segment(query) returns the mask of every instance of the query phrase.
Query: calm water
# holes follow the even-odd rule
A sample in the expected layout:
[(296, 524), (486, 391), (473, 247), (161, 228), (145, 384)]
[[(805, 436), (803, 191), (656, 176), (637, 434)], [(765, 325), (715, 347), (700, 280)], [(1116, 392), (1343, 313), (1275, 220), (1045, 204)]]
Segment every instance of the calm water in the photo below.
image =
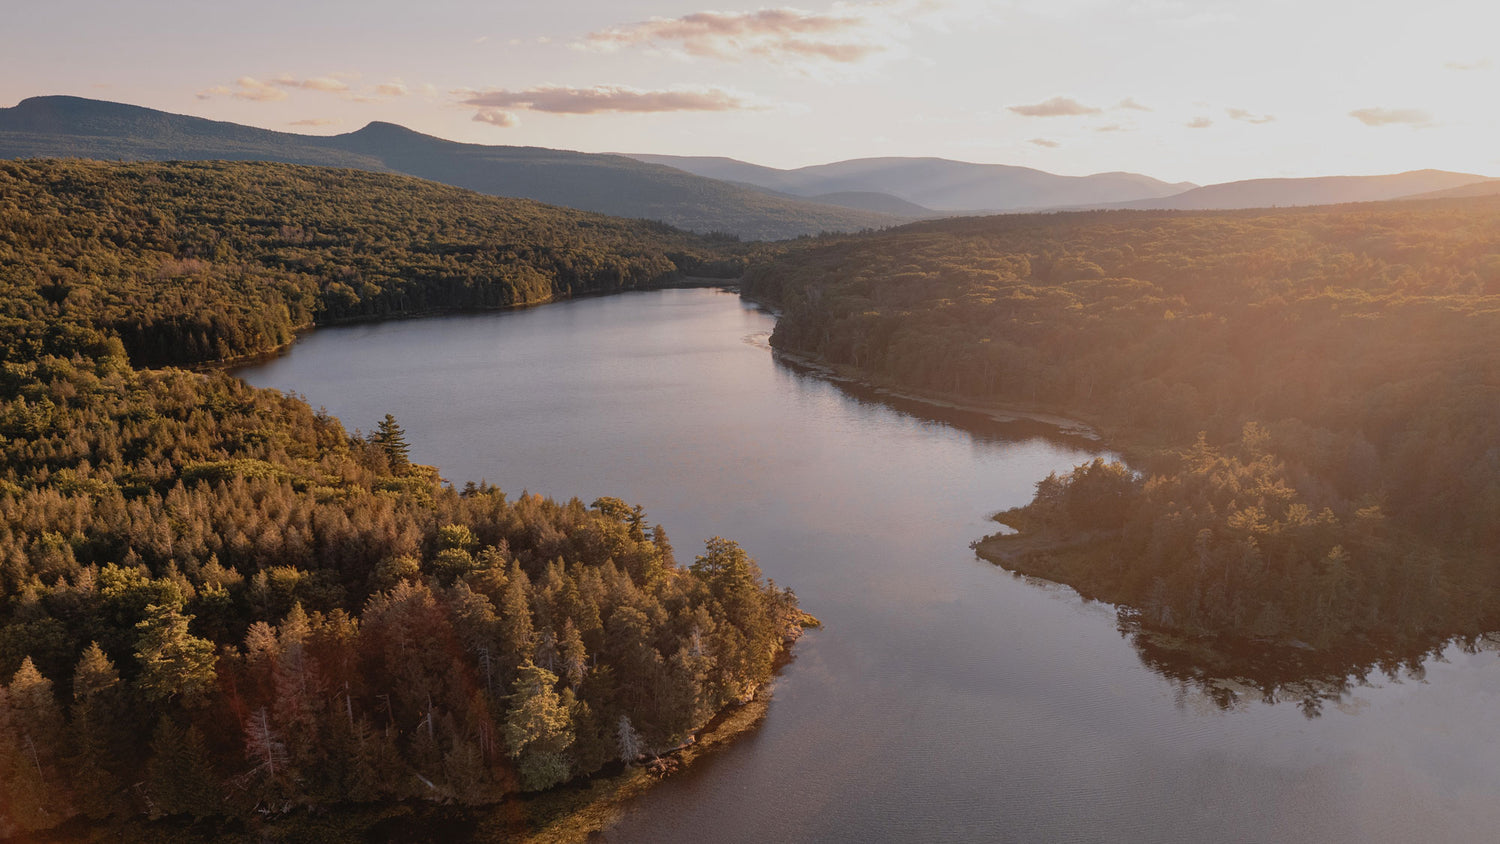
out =
[(588, 500), (610, 494), (641, 504), (665, 527), (684, 563), (714, 534), (735, 538), (827, 625), (805, 637), (778, 682), (762, 728), (639, 799), (605, 838), (611, 842), (794, 841), (1487, 841), (1500, 835), (1500, 673), (1495, 654), (1449, 651), (1419, 678), (1378, 679), (1310, 720), (1295, 705), (1252, 702), (1228, 712), (1143, 667), (1108, 606), (1085, 603), (1066, 588), (1020, 580), (974, 557), (967, 544), (994, 528), (987, 514), (1026, 501), (1037, 479), (1094, 455), (1067, 445), (992, 430), (978, 435), (854, 397), (836, 387), (777, 364), (764, 343), (774, 320), (724, 292), (687, 289), (592, 299), (524, 311), (318, 330), (282, 358), (240, 372), (251, 383), (300, 393), (354, 427), (369, 429), (388, 411), (407, 428), (416, 461), (437, 465), (451, 482), (486, 479), (506, 489)]

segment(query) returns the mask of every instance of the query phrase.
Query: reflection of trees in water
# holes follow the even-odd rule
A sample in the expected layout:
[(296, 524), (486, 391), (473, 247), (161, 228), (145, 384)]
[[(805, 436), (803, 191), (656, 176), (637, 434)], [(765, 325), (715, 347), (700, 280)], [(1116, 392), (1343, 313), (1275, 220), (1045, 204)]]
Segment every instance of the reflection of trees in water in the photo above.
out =
[(1098, 440), (1068, 431), (1042, 420), (1029, 418), (997, 419), (985, 412), (890, 392), (867, 383), (839, 375), (825, 367), (794, 358), (783, 353), (776, 353), (777, 372), (794, 379), (832, 385), (846, 397), (863, 407), (883, 407), (920, 420), (965, 432), (979, 442), (994, 444), (1018, 443), (1036, 439), (1041, 439), (1058, 445), (1095, 452), (1102, 451)]
[(1219, 711), (1242, 711), (1257, 701), (1266, 704), (1295, 703), (1307, 718), (1318, 718), (1329, 705), (1349, 712), (1359, 708), (1354, 696), (1359, 688), (1368, 688), (1382, 683), (1423, 682), (1429, 662), (1444, 662), (1450, 646), (1472, 655), (1481, 651), (1500, 651), (1500, 633), (1457, 636), (1399, 649), (1366, 644), (1331, 650), (1238, 639), (1195, 638), (1143, 626), (1136, 611), (1120, 609), (1117, 630), (1130, 641), (1142, 663), (1174, 684), (1176, 706), (1183, 708), (1206, 705)]

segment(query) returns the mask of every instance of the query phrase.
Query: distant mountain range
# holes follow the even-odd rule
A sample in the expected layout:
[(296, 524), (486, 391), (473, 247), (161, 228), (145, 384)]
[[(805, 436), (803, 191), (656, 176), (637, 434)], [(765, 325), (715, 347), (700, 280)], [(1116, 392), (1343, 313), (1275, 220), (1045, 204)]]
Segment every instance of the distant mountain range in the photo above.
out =
[[(1391, 175), (1261, 179), (1224, 183), (1200, 187), (1169, 197), (1117, 203), (1110, 207), (1140, 209), (1209, 210), (1280, 206), (1304, 206), (1398, 199), (1447, 192), (1490, 181), (1484, 176), (1435, 170), (1420, 170)], [(1453, 193), (1449, 196), (1478, 195)]]
[(1477, 175), (1427, 170), (1392, 175), (1250, 180), (1203, 186), (1120, 172), (1068, 177), (1024, 167), (962, 162), (938, 158), (865, 158), (784, 170), (726, 158), (633, 154), (596, 154), (531, 147), (465, 144), (429, 136), (390, 123), (374, 122), (357, 131), (334, 136), (300, 135), (169, 113), (137, 106), (66, 96), (33, 97), (0, 112), (0, 158), (75, 157), (115, 160), (262, 160), (406, 174), (494, 195), (524, 198), (617, 216), (660, 220), (696, 232), (726, 232), (747, 239), (779, 239), (821, 232), (881, 228), (928, 217), (1021, 211), (1115, 208), (1158, 209), (1212, 209), (1329, 204), (1414, 197), (1435, 198), (1500, 192), (1500, 181)]
[(428, 136), (388, 123), (375, 122), (355, 132), (328, 137), (285, 133), (115, 103), (72, 97), (32, 97), (9, 109), (0, 109), (0, 158), (79, 157), (113, 160), (262, 160), (406, 174), (494, 195), (524, 198), (623, 217), (654, 219), (697, 232), (725, 231), (748, 239), (777, 239), (828, 231), (846, 231), (895, 225), (911, 217), (817, 203), (694, 175), (680, 170), (623, 157), (528, 147), (464, 144)]
[(1463, 198), (1489, 196), (1500, 194), (1500, 179), (1487, 179), (1456, 187), (1408, 196), (1403, 198), (1416, 200), (1423, 199), (1436, 199)]
[(627, 154), (637, 160), (674, 167), (700, 176), (747, 184), (797, 197), (820, 197), (832, 203), (829, 197), (851, 192), (882, 194), (932, 210), (927, 216), (962, 213), (1037, 210), (1069, 206), (1093, 206), (1176, 195), (1197, 187), (1194, 183), (1168, 183), (1140, 174), (1114, 172), (1083, 176), (1062, 176), (1026, 167), (962, 162), (938, 158), (865, 158), (787, 170), (765, 167), (727, 158)]

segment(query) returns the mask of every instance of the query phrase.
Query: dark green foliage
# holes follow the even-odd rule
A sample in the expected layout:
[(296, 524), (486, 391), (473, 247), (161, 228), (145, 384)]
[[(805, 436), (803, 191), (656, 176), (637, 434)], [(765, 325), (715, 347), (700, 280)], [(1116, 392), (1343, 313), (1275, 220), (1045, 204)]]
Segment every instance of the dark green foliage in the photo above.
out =
[[(457, 491), (406, 458), (406, 436), (389, 416), (367, 440), (297, 398), (252, 388), (224, 374), (131, 368), (116, 334), (187, 364), (265, 348), (283, 335), (247, 330), (268, 312), (283, 328), (327, 310), (326, 293), (362, 255), (379, 253), (350, 308), (385, 300), (396, 311), (533, 301), (581, 291), (569, 278), (605, 291), (644, 282), (673, 265), (649, 244), (678, 233), (367, 175), (252, 165), (132, 165), (0, 163), (0, 312), (10, 330), (0, 334), (0, 675), (0, 808), (0, 834), (53, 827), (78, 814), (206, 817), (408, 797), (475, 804), (595, 772), (615, 756), (611, 730), (623, 715), (635, 723), (643, 750), (671, 747), (728, 702), (770, 676), (764, 648), (797, 621), (795, 603), (742, 560), (731, 588), (713, 585), (674, 564), (662, 530), (647, 532), (640, 508), (506, 495), (487, 484)], [(296, 244), (297, 260), (262, 238), (294, 219), (343, 227)], [(472, 258), (471, 269), (512, 275), (471, 285), (417, 268), (428, 260), (455, 269)], [(189, 277), (150, 269), (210, 245)], [(180, 328), (216, 320), (199, 343), (183, 345)], [(631, 637), (616, 647), (605, 630), (619, 618)], [(393, 214), (388, 226), (348, 222), (364, 214)]]
[(391, 469), (398, 474), (404, 471), (409, 465), (409, 445), (405, 438), (405, 433), (391, 414), (387, 414), (377, 425), (376, 431), (370, 436), (370, 441), (385, 454)]
[(922, 223), (879, 234), (811, 242), (748, 274), (744, 291), (784, 309), (771, 342), (779, 349), (809, 355), (888, 384), (980, 402), (1021, 404), (1082, 416), (1131, 447), (1146, 478), (1100, 463), (1043, 483), (1029, 516), (1054, 534), (1123, 531), (1125, 543), (1102, 543), (1091, 564), (1048, 568), (1097, 593), (1198, 630), (1289, 635), (1323, 643), (1387, 634), (1406, 637), (1475, 631), (1500, 610), (1500, 451), (1500, 202), (1494, 198), (1274, 211), (1163, 214), (1116, 212), (1001, 217)]
[(731, 258), (719, 246), (665, 226), (492, 197), (404, 177), (276, 164), (220, 162), (112, 165), (95, 162), (0, 161), (0, 293), (8, 304), (0, 323), (12, 336), (13, 360), (78, 353), (104, 358), (123, 349), (137, 365), (194, 364), (267, 352), (289, 342), (297, 330), (315, 323), (457, 309), (503, 308), (661, 284)]

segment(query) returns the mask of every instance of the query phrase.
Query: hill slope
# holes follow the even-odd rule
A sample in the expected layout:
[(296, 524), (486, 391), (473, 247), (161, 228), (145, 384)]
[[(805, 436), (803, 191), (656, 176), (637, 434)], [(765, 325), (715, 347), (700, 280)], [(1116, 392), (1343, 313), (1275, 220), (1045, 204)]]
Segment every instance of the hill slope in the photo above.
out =
[(522, 200), (486, 196), (410, 177), (262, 162), (107, 163), (47, 160), (0, 163), (0, 257), (0, 279), (30, 294), (13, 294), (0, 328), (23, 333), (25, 313), (50, 313), (49, 304), (60, 306), (45, 336), (64, 336), (75, 323), (119, 337), (136, 364), (193, 363), (265, 352), (288, 341), (295, 329), (312, 322), (456, 309), (496, 308), (538, 303), (575, 295), (643, 287), (671, 279), (679, 272), (738, 274), (738, 265), (708, 239), (647, 221), (624, 220)]
[(1080, 177), (1058, 175), (1024, 167), (970, 163), (938, 158), (864, 158), (787, 170), (770, 168), (721, 157), (692, 157), (640, 154), (631, 158), (672, 166), (698, 175), (741, 182), (802, 197), (848, 192), (881, 192), (934, 210), (961, 211), (1007, 211), (1077, 205), (1093, 205), (1169, 196), (1197, 187), (1191, 183), (1170, 184), (1139, 174), (1113, 172)]
[(902, 220), (889, 215), (768, 195), (763, 192), (624, 157), (538, 148), (463, 144), (429, 136), (386, 123), (374, 123), (356, 132), (329, 137), (299, 135), (174, 114), (135, 106), (71, 97), (35, 97), (0, 112), (0, 158), (75, 157), (115, 160), (258, 160), (403, 173), (495, 195), (525, 198), (617, 216), (654, 219), (697, 232), (720, 231), (751, 239), (777, 239), (828, 231), (845, 231), (883, 227)]
[(1481, 181), (1446, 189), (1426, 192), (1403, 197), (1403, 199), (1419, 200), (1432, 199), (1466, 198), (1488, 196), (1500, 194), (1500, 179), (1487, 179)]
[(1240, 181), (1204, 186), (1170, 197), (1119, 203), (1110, 207), (1139, 209), (1212, 210), (1285, 206), (1328, 205), (1355, 202), (1391, 200), (1429, 192), (1461, 187), (1486, 180), (1484, 176), (1435, 170), (1422, 170), (1389, 175), (1262, 179)]

